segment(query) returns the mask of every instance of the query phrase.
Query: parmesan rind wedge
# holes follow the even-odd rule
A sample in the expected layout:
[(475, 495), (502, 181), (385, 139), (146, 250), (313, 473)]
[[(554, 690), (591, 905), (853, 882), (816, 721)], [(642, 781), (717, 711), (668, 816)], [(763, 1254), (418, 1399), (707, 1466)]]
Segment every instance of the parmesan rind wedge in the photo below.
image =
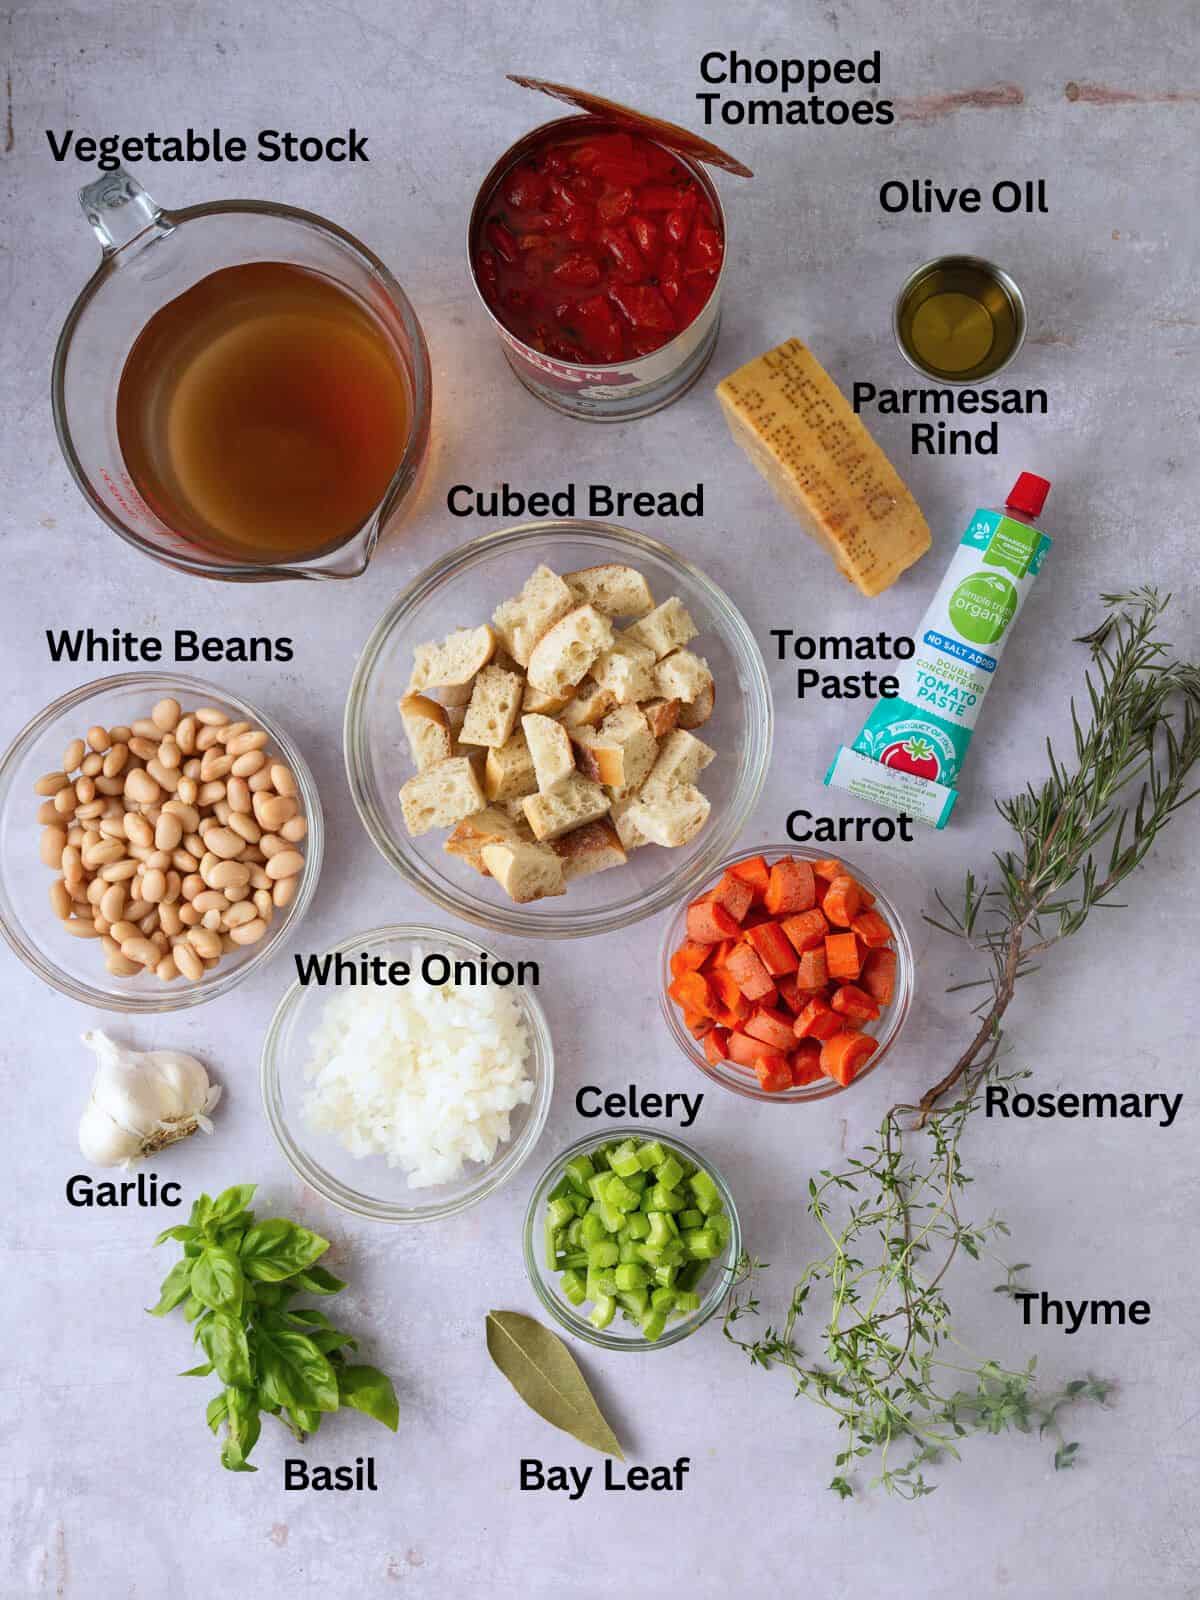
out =
[(879, 595), (931, 547), (929, 528), (907, 487), (820, 363), (800, 341), (793, 338), (745, 365), (721, 383), (716, 392), (734, 438), (805, 530), (828, 550), (841, 572), (866, 596)]

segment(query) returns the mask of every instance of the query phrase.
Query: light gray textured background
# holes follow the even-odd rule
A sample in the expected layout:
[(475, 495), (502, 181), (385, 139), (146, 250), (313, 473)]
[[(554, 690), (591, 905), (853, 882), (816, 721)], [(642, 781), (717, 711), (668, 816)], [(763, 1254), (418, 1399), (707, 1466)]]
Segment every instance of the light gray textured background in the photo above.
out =
[[(1046, 520), (1056, 546), (991, 701), (949, 832), (861, 852), (868, 869), (919, 906), (1006, 840), (989, 800), (1041, 773), (1045, 732), (1060, 734), (1096, 592), (1150, 579), (1180, 592), (1171, 632), (1195, 648), (1196, 362), (1195, 150), (1200, 129), (1195, 10), (1183, 0), (1087, 6), (852, 0), (561, 7), (368, 0), (276, 6), (77, 2), (6, 7), (9, 132), (0, 156), (5, 619), (1, 643), (4, 736), (91, 671), (47, 663), (45, 626), (291, 632), (300, 644), (293, 667), (237, 669), (237, 678), (295, 734), (322, 784), (332, 837), (304, 948), (427, 909), (385, 869), (356, 821), (341, 769), (340, 715), (357, 648), (396, 589), (445, 548), (481, 530), (444, 514), (450, 482), (681, 488), (704, 476), (707, 522), (655, 527), (728, 587), (754, 627), (911, 630), (967, 517), (1029, 467), (1056, 481)], [(91, 1065), (76, 1039), (93, 1018), (4, 956), (4, 1356), (0, 1378), (1, 1595), (206, 1600), (217, 1594), (596, 1596), (679, 1586), (696, 1595), (1127, 1597), (1200, 1594), (1196, 1527), (1199, 1281), (1195, 1268), (1196, 815), (1154, 851), (1128, 898), (1033, 978), (1010, 1016), (1016, 1057), (1048, 1088), (1151, 1086), (1186, 1093), (1177, 1125), (979, 1125), (968, 1148), (977, 1211), (1002, 1210), (1037, 1285), (1068, 1295), (1151, 1299), (1149, 1328), (1063, 1333), (1020, 1329), (990, 1264), (955, 1278), (961, 1329), (983, 1353), (1038, 1356), (1047, 1376), (1091, 1369), (1121, 1379), (1115, 1407), (1079, 1418), (1080, 1466), (1055, 1476), (1046, 1444), (1018, 1438), (976, 1443), (917, 1507), (873, 1495), (843, 1506), (826, 1492), (834, 1435), (777, 1377), (749, 1371), (713, 1325), (672, 1353), (583, 1359), (634, 1459), (694, 1462), (683, 1496), (520, 1495), (518, 1456), (582, 1464), (583, 1454), (525, 1410), (486, 1358), (482, 1317), (489, 1306), (535, 1309), (518, 1253), (520, 1215), (537, 1167), (581, 1131), (572, 1092), (581, 1081), (696, 1087), (665, 1037), (649, 983), (660, 928), (543, 952), (561, 1083), (539, 1153), (509, 1190), (453, 1221), (408, 1232), (353, 1222), (300, 1191), (272, 1143), (256, 1098), (258, 1043), (290, 972), (286, 955), (223, 1003), (116, 1031), (138, 1044), (194, 1047), (228, 1089), (215, 1137), (172, 1152), (157, 1167), (195, 1189), (258, 1178), (265, 1206), (294, 1212), (329, 1235), (368, 1354), (396, 1376), (404, 1415), (395, 1439), (347, 1414), (307, 1449), (314, 1462), (377, 1454), (377, 1496), (284, 1494), (282, 1431), (267, 1424), (256, 1478), (222, 1474), (201, 1416), (206, 1384), (185, 1385), (186, 1330), (144, 1317), (164, 1265), (148, 1247), (160, 1215), (70, 1211), (62, 1196)], [(515, 386), (475, 302), (463, 260), (463, 229), (477, 183), (501, 148), (552, 110), (502, 79), (509, 69), (577, 82), (697, 126), (698, 54), (706, 45), (765, 55), (885, 52), (883, 93), (902, 104), (894, 128), (724, 130), (756, 180), (722, 180), (733, 232), (725, 324), (711, 380), (793, 332), (808, 340), (839, 380), (907, 381), (888, 329), (891, 295), (912, 265), (948, 247), (974, 249), (1011, 267), (1029, 296), (1031, 336), (1011, 380), (1050, 389), (1048, 419), (1004, 422), (999, 461), (911, 459), (902, 418), (876, 426), (935, 529), (934, 552), (870, 606), (839, 581), (727, 440), (708, 381), (674, 409), (624, 428), (588, 428), (549, 413)], [(138, 168), (164, 205), (243, 194), (323, 211), (362, 237), (396, 270), (424, 321), (435, 369), (435, 445), (422, 505), (354, 584), (230, 589), (169, 574), (121, 545), (85, 509), (57, 453), (46, 398), (52, 343), (96, 253), (73, 196), (87, 171), (51, 161), (44, 128), (164, 133), (186, 126), (333, 132), (350, 121), (369, 134), (370, 167)], [(803, 1207), (807, 1173), (861, 1144), (890, 1098), (920, 1090), (965, 1036), (964, 1004), (942, 992), (952, 948), (926, 935), (918, 1006), (895, 1057), (858, 1092), (810, 1109), (771, 1110), (710, 1090), (692, 1135), (731, 1178), (776, 1309), (818, 1240)], [(854, 708), (796, 706), (785, 669), (773, 667), (780, 722), (769, 786), (746, 840), (779, 838), (792, 805), (820, 805), (819, 777), (835, 744), (856, 731)], [(1050, 216), (889, 219), (875, 201), (884, 178), (929, 176), (946, 184), (1045, 176)], [(991, 109), (940, 97), (1016, 85)]]

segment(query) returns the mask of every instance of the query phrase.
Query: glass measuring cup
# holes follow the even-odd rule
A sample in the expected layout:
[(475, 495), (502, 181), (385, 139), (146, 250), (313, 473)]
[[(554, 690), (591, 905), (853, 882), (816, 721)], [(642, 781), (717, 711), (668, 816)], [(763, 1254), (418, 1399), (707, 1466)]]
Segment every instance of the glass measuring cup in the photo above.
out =
[[(430, 439), (431, 367), (422, 329), (403, 290), (381, 262), (358, 239), (325, 218), (292, 207), (252, 201), (222, 201), (167, 212), (121, 167), (80, 190), (80, 204), (101, 245), (102, 262), (71, 308), (59, 338), (52, 373), (52, 406), (57, 437), (72, 475), (90, 505), (118, 535), (144, 553), (181, 571), (233, 581), (354, 577), (365, 570), (382, 531), (414, 490)], [(281, 262), (324, 275), (368, 309), (394, 352), (408, 392), (410, 423), (406, 447), (384, 494), (361, 525), (318, 558), (267, 562), (220, 551), (172, 528), (146, 503), (127, 469), (117, 437), (117, 394), (125, 360), (137, 336), (156, 312), (204, 278), (225, 268), (257, 261)]]

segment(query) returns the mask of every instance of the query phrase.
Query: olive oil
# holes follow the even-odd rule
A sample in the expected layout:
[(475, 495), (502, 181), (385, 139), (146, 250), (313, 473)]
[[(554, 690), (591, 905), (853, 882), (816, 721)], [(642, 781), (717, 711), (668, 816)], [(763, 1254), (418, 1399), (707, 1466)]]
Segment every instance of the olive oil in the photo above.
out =
[(910, 364), (930, 378), (945, 383), (969, 383), (992, 377), (1009, 363), (1021, 345), (1025, 329), (1025, 311), (1020, 291), (1006, 272), (979, 258), (947, 255), (918, 268), (905, 283), (896, 302), (894, 325), (898, 345)]
[(287, 263), (265, 261), (229, 267), (207, 276), (156, 312), (137, 337), (123, 367), (117, 398), (117, 435), (125, 464), (143, 498), (166, 524), (190, 541), (236, 558), (272, 563), (316, 556), (346, 541), (369, 519), (383, 497), (407, 444), (411, 407), (402, 362), (381, 325), (359, 300), (323, 275)]

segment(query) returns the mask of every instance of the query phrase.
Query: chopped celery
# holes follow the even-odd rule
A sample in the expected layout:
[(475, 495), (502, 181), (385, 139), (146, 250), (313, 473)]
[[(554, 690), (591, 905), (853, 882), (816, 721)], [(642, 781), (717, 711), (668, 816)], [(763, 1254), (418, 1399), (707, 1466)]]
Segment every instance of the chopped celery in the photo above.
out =
[(674, 1155), (670, 1154), (667, 1158), (656, 1170), (656, 1176), (658, 1183), (668, 1190), (673, 1190), (677, 1188), (684, 1177), (684, 1169)]
[(566, 1166), (565, 1175), (572, 1186), (582, 1191), (587, 1191), (588, 1180), (595, 1174), (595, 1167), (590, 1157), (585, 1154), (574, 1157)]
[(544, 1219), (546, 1269), (559, 1274), (563, 1297), (574, 1308), (591, 1301), (588, 1321), (599, 1330), (611, 1325), (618, 1307), (648, 1343), (660, 1339), (671, 1319), (695, 1314), (704, 1301), (702, 1282), (731, 1243), (732, 1229), (713, 1176), (658, 1140), (643, 1143), (632, 1136), (618, 1143), (611, 1141), (571, 1160), (549, 1193)]
[(586, 1299), (586, 1287), (585, 1280), (578, 1271), (569, 1268), (561, 1274), (560, 1285), (563, 1293), (573, 1306), (578, 1306)]
[(589, 1322), (598, 1329), (603, 1329), (611, 1323), (615, 1314), (616, 1302), (614, 1295), (605, 1294), (598, 1297), (588, 1318)]

